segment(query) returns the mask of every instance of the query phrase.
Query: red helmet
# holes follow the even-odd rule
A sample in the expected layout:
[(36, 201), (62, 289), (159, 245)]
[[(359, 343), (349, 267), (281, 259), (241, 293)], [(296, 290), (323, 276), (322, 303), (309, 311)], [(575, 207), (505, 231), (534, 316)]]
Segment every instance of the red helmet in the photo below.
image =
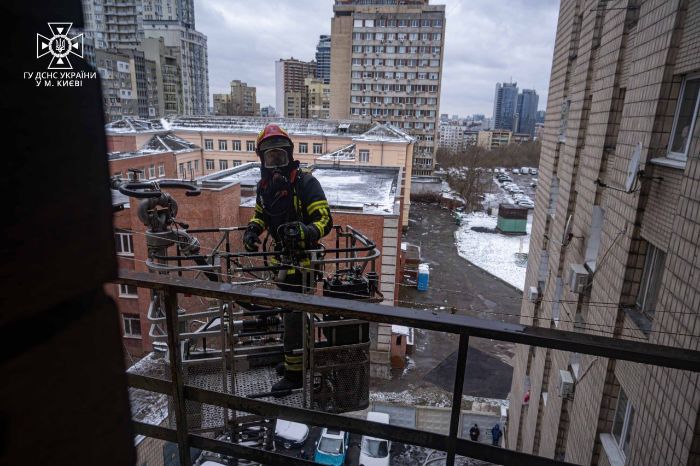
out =
[(278, 147), (287, 149), (291, 159), (294, 145), (287, 132), (279, 126), (275, 124), (268, 124), (258, 135), (256, 141), (256, 152), (261, 157), (264, 150)]

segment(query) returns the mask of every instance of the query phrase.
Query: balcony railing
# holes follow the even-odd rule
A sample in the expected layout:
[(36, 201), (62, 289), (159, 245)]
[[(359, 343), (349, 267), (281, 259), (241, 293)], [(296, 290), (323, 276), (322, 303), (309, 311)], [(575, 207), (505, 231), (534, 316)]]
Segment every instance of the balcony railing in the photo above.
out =
[[(249, 447), (212, 438), (188, 430), (186, 402), (196, 402), (241, 412), (252, 413), (267, 419), (282, 419), (323, 426), (446, 452), (446, 464), (453, 465), (457, 455), (505, 465), (565, 465), (569, 463), (470, 441), (459, 437), (459, 420), (469, 341), (470, 337), (483, 338), (592, 355), (695, 372), (700, 372), (700, 352), (677, 348), (587, 334), (514, 324), (450, 314), (436, 314), (422, 310), (285, 292), (274, 289), (265, 289), (164, 275), (124, 271), (120, 273), (119, 283), (150, 289), (159, 294), (165, 304), (167, 333), (170, 362), (169, 380), (129, 372), (128, 379), (130, 387), (170, 395), (176, 428), (171, 428), (133, 421), (133, 427), (137, 434), (177, 443), (179, 448), (180, 465), (191, 465), (189, 451), (191, 447), (272, 465), (291, 464), (306, 465), (315, 464), (307, 460), (286, 456), (273, 451)], [(184, 383), (181, 346), (178, 341), (178, 294), (245, 303), (374, 322), (395, 324), (459, 335), (459, 346), (448, 435), (363, 420), (198, 388)]]

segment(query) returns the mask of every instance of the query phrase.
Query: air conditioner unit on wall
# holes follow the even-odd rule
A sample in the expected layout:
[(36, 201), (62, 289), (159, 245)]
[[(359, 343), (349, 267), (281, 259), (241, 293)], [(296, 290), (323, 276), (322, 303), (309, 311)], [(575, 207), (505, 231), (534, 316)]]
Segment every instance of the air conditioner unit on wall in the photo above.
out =
[(568, 370), (559, 370), (559, 380), (558, 395), (563, 398), (568, 398), (573, 396), (574, 390), (574, 383), (573, 378), (571, 374)]
[(537, 287), (533, 286), (530, 286), (528, 290), (528, 298), (530, 302), (534, 303), (538, 301), (539, 297), (539, 291)]
[(570, 290), (575, 293), (580, 293), (585, 292), (589, 284), (590, 279), (590, 275), (588, 271), (583, 264), (579, 264), (575, 263), (570, 265), (568, 282)]

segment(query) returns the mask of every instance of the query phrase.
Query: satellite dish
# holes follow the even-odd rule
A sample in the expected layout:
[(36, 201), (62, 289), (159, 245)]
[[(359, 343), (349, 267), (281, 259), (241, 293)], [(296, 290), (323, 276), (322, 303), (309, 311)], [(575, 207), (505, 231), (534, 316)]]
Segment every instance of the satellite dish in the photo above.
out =
[(572, 220), (572, 215), (569, 215), (567, 220), (566, 223), (565, 228), (562, 239), (562, 245), (565, 246), (568, 244), (572, 233), (572, 226), (573, 228)]
[(642, 144), (640, 141), (636, 146), (633, 153), (628, 165), (626, 175), (625, 188), (626, 193), (631, 193), (636, 181), (639, 171), (639, 165), (641, 156)]

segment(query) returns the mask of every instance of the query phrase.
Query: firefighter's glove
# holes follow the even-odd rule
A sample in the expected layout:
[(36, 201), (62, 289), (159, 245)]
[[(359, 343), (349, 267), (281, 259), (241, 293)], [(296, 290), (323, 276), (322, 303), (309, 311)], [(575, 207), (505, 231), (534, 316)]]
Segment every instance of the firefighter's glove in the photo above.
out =
[(284, 243), (289, 247), (296, 249), (306, 249), (318, 239), (318, 232), (316, 228), (297, 221), (281, 225), (280, 230)]
[(257, 229), (253, 227), (248, 227), (245, 232), (243, 236), (243, 241), (246, 251), (250, 252), (254, 252), (258, 251), (258, 246), (261, 242), (259, 238), (259, 233)]

